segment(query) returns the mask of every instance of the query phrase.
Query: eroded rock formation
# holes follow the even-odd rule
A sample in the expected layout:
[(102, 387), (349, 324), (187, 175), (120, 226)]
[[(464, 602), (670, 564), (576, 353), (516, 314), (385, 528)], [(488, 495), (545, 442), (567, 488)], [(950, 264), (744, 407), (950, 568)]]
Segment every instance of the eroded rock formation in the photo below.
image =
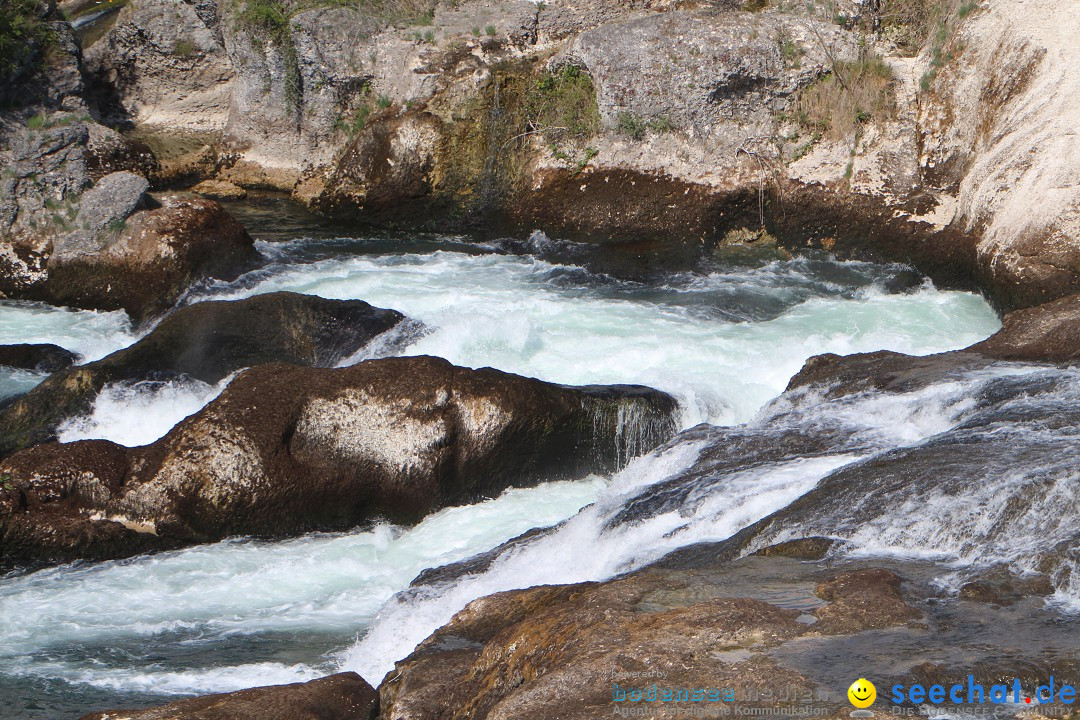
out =
[(431, 357), (370, 360), (344, 369), (319, 369), (277, 364), (259, 366), (239, 375), (218, 398), (152, 445), (130, 450), (102, 440), (40, 445), (10, 457), (0, 465), (5, 481), (0, 498), (0, 553), (5, 563), (119, 557), (149, 549), (211, 541), (238, 534), (279, 537), (312, 530), (341, 530), (378, 517), (414, 523), (436, 508), (496, 495), (505, 488), (611, 470), (668, 439), (675, 431), (676, 402), (664, 393), (638, 386), (565, 387), (491, 370), (468, 370)]

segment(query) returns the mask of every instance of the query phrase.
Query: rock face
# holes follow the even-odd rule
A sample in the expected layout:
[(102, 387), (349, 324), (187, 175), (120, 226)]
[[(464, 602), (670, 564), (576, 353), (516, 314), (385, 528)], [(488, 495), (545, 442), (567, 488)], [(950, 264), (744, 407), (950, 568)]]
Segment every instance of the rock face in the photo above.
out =
[[(798, 613), (755, 599), (723, 596), (703, 601), (684, 600), (709, 593), (709, 582), (700, 576), (647, 569), (609, 582), (540, 587), (494, 594), (474, 601), (397, 665), (381, 684), (382, 717), (388, 720), (419, 720), (423, 718), (503, 718), (527, 716), (589, 719), (613, 713), (618, 691), (657, 685), (661, 688), (771, 688), (792, 686), (814, 689), (814, 683), (759, 651), (804, 635), (851, 634), (870, 628), (904, 625), (920, 615), (901, 598), (899, 577), (886, 570), (864, 570), (844, 574), (822, 584), (818, 592), (828, 603), (814, 611), (818, 623), (797, 622)], [(742, 704), (763, 708), (778, 706), (778, 699), (761, 697)], [(632, 703), (636, 706), (664, 707), (665, 703), (656, 697)], [(891, 613), (878, 612), (878, 605), (892, 609)]]
[(17, 344), (0, 346), (0, 365), (50, 373), (56, 372), (70, 366), (78, 359), (78, 355), (58, 346), (51, 344)]
[(81, 720), (328, 720), (332, 718), (348, 718), (352, 720), (373, 720), (378, 716), (379, 698), (374, 689), (355, 673), (341, 673), (304, 683), (261, 687), (235, 692), (182, 700), (146, 710), (113, 710), (86, 714)]
[[(220, 130), (227, 121), (230, 84), (235, 74), (223, 45), (216, 2), (134, 2), (121, 9), (113, 29), (86, 51), (86, 65), (106, 120), (112, 124), (129, 126), (133, 124), (164, 125), (183, 130)], [(137, 102), (125, 102), (130, 98), (138, 98)]]
[(666, 440), (674, 433), (676, 402), (664, 393), (637, 386), (564, 387), (495, 371), (462, 369), (432, 357), (372, 360), (342, 369), (317, 369), (277, 364), (259, 366), (238, 376), (219, 397), (154, 444), (129, 450), (101, 441), (41, 445), (11, 456), (0, 467), (9, 479), (0, 506), (0, 553), (6, 563), (125, 556), (145, 549), (211, 541), (238, 534), (279, 537), (312, 530), (340, 530), (377, 517), (413, 523), (436, 508), (495, 495), (505, 488), (611, 470)]
[[(259, 258), (246, 232), (215, 203), (171, 196), (156, 200), (147, 196), (148, 183), (160, 174), (160, 165), (148, 147), (96, 122), (96, 103), (87, 101), (82, 52), (68, 23), (56, 21), (55, 3), (42, 3), (39, 23), (53, 39), (39, 47), (31, 43), (16, 77), (3, 80), (5, 101), (0, 116), (0, 292), (4, 297), (31, 299), (98, 309), (125, 309), (139, 322), (170, 307), (191, 282), (209, 276), (230, 278)], [(169, 17), (190, 5), (170, 3)]]
[(262, 295), (239, 301), (211, 301), (183, 307), (162, 321), (152, 332), (139, 341), (100, 360), (53, 375), (0, 413), (0, 455), (7, 455), (16, 450), (56, 439), (57, 428), (67, 419), (88, 412), (97, 395), (107, 383), (184, 376), (214, 384), (236, 370), (268, 362), (284, 362), (328, 368), (359, 350), (375, 337), (395, 326), (404, 317), (395, 311), (375, 308), (362, 301), (339, 301), (285, 292)]
[[(698, 9), (675, 3), (608, 0), (497, 3), (481, 0), (437, 8), (432, 26), (395, 26), (345, 7), (288, 7), (284, 28), (253, 28), (228, 4), (181, 5), (150, 0), (129, 5), (108, 35), (88, 52), (98, 94), (119, 119), (178, 130), (202, 123), (216, 135), (202, 172), (243, 185), (280, 187), (317, 210), (399, 224), (546, 230), (549, 234), (597, 239), (672, 236), (704, 244), (762, 225), (788, 249), (816, 246), (847, 255), (912, 262), (943, 284), (983, 288), (1003, 310), (1042, 303), (1077, 291), (1079, 149), (1070, 125), (1080, 94), (1070, 52), (1077, 18), (1059, 2), (1040, 0), (1033, 6), (996, 2), (943, 17), (943, 29), (923, 44), (898, 46), (872, 15), (877, 4), (845, 3), (747, 12), (735, 1)], [(539, 104), (516, 106), (515, 92), (570, 64), (588, 74), (601, 127), (567, 138), (562, 124), (537, 116)], [(815, 93), (839, 84), (859, 98), (849, 111)], [(1028, 212), (1032, 196), (1040, 198), (1041, 212)]]

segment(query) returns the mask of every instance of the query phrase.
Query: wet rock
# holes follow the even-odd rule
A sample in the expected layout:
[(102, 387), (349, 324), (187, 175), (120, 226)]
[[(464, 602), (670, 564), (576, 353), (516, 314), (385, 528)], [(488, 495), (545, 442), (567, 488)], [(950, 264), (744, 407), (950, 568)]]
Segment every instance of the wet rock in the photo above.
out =
[(68, 367), (78, 360), (78, 355), (58, 346), (51, 344), (17, 344), (0, 346), (0, 365), (32, 370), (39, 372), (53, 373)]
[(1056, 362), (1072, 362), (1080, 358), (1080, 295), (1072, 295), (1031, 308), (1014, 311), (1004, 317), (1002, 329), (986, 340), (967, 349), (991, 357), (1006, 360)]
[(54, 303), (94, 309), (124, 309), (139, 323), (168, 309), (192, 282), (208, 277), (232, 279), (255, 263), (259, 257), (252, 240), (243, 227), (216, 203), (210, 200), (181, 196), (165, 196), (158, 207), (109, 221), (90, 241), (64, 242), (56, 248), (48, 263), (47, 293)]
[[(607, 582), (541, 587), (495, 594), (473, 601), (395, 666), (380, 686), (384, 718), (395, 720), (430, 718), (499, 718), (515, 716), (590, 718), (612, 713), (614, 686), (706, 687), (813, 687), (805, 677), (777, 665), (760, 654), (724, 654), (732, 650), (776, 644), (806, 632), (807, 627), (795, 621), (796, 613), (748, 598), (723, 598), (658, 612), (641, 612), (637, 604), (647, 592), (670, 579), (660, 575), (636, 575)], [(770, 706), (778, 703), (759, 700), (746, 705)], [(661, 705), (645, 700), (634, 705)]]
[(925, 277), (920, 273), (913, 270), (902, 270), (891, 277), (886, 281), (884, 286), (886, 291), (892, 294), (904, 294), (916, 291), (925, 283)]
[(917, 357), (889, 351), (875, 351), (844, 356), (828, 353), (809, 358), (797, 374), (789, 382), (785, 392), (816, 386), (828, 397), (835, 397), (873, 390), (892, 392), (908, 392), (989, 364), (985, 356), (975, 352), (961, 351)]
[(880, 569), (871, 569), (843, 573), (817, 586), (815, 593), (830, 604), (813, 611), (818, 618), (815, 630), (822, 633), (847, 634), (905, 624), (921, 617), (921, 613), (907, 604), (901, 593), (901, 578), (891, 571)]
[(558, 386), (489, 369), (468, 371), (435, 358), (413, 357), (369, 361), (341, 369), (318, 369), (276, 364), (258, 366), (238, 376), (218, 398), (152, 445), (127, 451), (127, 464), (96, 484), (119, 490), (91, 498), (75, 494), (34, 503), (34, 486), (58, 482), (41, 471), (44, 456), (62, 477), (81, 477), (84, 471), (78, 454), (83, 444), (45, 445), (10, 457), (0, 468), (27, 503), (16, 521), (11, 514), (0, 520), (6, 534), (1, 552), (7, 562), (73, 560), (69, 537), (43, 538), (34, 522), (37, 517), (79, 518), (87, 535), (96, 523), (113, 521), (140, 529), (163, 546), (211, 541), (237, 534), (280, 537), (312, 530), (340, 530), (383, 516), (398, 522), (415, 522), (439, 507), (493, 496), (508, 487), (611, 471), (667, 439), (674, 432), (675, 401), (664, 393), (637, 386)]
[(787, 541), (775, 544), (758, 551), (756, 554), (768, 557), (773, 556), (787, 557), (802, 560), (822, 560), (837, 543), (834, 539), (823, 537), (813, 537)]
[(114, 710), (85, 714), (81, 720), (329, 720), (333, 718), (356, 720), (373, 720), (378, 716), (379, 700), (377, 692), (357, 674), (349, 672), (336, 674), (304, 683), (262, 687), (177, 701), (163, 706), (142, 710)]
[(1042, 574), (1034, 574), (1019, 576), (1011, 572), (1005, 567), (995, 567), (961, 586), (958, 594), (960, 598), (999, 605), (1007, 605), (1032, 596), (1040, 597), (1052, 594), (1055, 589), (1050, 578)]
[(94, 362), (54, 375), (17, 400), (0, 415), (0, 455), (7, 455), (17, 449), (56, 439), (57, 428), (68, 418), (88, 412), (98, 393), (110, 382), (134, 381), (183, 375), (213, 384), (239, 369), (269, 362), (283, 362), (326, 367), (345, 359), (404, 318), (395, 311), (375, 308), (365, 302), (328, 300), (312, 296), (284, 292), (261, 295), (238, 301), (211, 301), (183, 307), (163, 320), (152, 332), (131, 346)]
[[(621, 704), (613, 698), (616, 683), (623, 692), (656, 684), (660, 693), (663, 688), (738, 688), (743, 714), (773, 714), (763, 709), (791, 703), (791, 698), (780, 699), (779, 689), (794, 685), (811, 692), (816, 684), (762, 651), (801, 637), (825, 634), (854, 634), (867, 629), (903, 625), (918, 615), (899, 598), (899, 578), (886, 570), (863, 570), (840, 574), (818, 586), (828, 603), (817, 610), (818, 624), (809, 625), (798, 621), (799, 611), (783, 609), (754, 598), (715, 596), (740, 592), (736, 587), (716, 586), (707, 575), (650, 568), (608, 581), (559, 586), (544, 586), (493, 594), (473, 601), (424, 641), (385, 677), (380, 687), (384, 719), (545, 717), (590, 718), (611, 714)], [(685, 605), (665, 606), (654, 601), (658, 596), (687, 598)], [(665, 706), (664, 702), (646, 697), (632, 706)], [(817, 700), (822, 710), (836, 712), (835, 701)]]
[(228, 182), (217, 180), (206, 180), (192, 187), (191, 191), (196, 194), (213, 199), (220, 200), (237, 200), (245, 198), (247, 194), (246, 190), (238, 186)]

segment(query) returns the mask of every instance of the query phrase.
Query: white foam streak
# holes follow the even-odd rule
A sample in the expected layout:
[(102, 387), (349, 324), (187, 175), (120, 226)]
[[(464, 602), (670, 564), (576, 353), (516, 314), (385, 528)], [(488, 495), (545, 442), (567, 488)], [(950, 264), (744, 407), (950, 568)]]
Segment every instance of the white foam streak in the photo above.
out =
[(258, 686), (306, 682), (324, 676), (327, 669), (302, 664), (286, 665), (281, 663), (266, 662), (229, 666), (200, 668), (183, 671), (150, 671), (125, 668), (115, 669), (96, 667), (73, 669), (66, 665), (54, 663), (31, 663), (15, 669), (12, 675), (26, 677), (60, 677), (70, 685), (86, 685), (102, 689), (126, 693), (136, 692), (158, 695), (186, 695), (231, 692)]
[(648, 486), (691, 466), (702, 446), (696, 443), (686, 443), (632, 462), (597, 500), (555, 531), (500, 556), (486, 572), (396, 598), (385, 606), (362, 641), (342, 655), (341, 668), (358, 671), (370, 682), (377, 683), (393, 664), (472, 600), (496, 592), (539, 585), (601, 580), (644, 566), (676, 548), (707, 540), (721, 540), (785, 505), (812, 488), (829, 471), (853, 459), (846, 456), (802, 460), (779, 467), (762, 468), (728, 477), (698, 503), (636, 523), (626, 523), (605, 531), (604, 524), (624, 507), (627, 500)]
[(98, 396), (89, 415), (68, 419), (59, 429), (59, 441), (66, 442), (87, 439), (105, 439), (130, 447), (149, 444), (164, 436), (180, 421), (197, 412), (221, 393), (234, 376), (229, 377), (214, 385), (190, 379), (156, 382), (116, 383), (107, 385)]
[(51, 343), (79, 354), (84, 362), (95, 360), (132, 343), (136, 338), (126, 314), (122, 312), (101, 312), (59, 308), (36, 303), (0, 302), (0, 344)]

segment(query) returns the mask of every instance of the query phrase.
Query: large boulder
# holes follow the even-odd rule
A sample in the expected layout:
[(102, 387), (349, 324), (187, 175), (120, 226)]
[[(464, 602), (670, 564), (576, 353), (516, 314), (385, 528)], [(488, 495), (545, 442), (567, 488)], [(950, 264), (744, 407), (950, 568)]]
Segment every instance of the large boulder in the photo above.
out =
[[(738, 688), (742, 714), (771, 715), (794, 704), (786, 693), (745, 693), (747, 688), (774, 689), (796, 686), (812, 691), (816, 683), (761, 651), (806, 635), (851, 634), (872, 628), (905, 625), (920, 615), (903, 601), (899, 577), (884, 569), (849, 572), (823, 583), (818, 591), (827, 602), (808, 615), (748, 597), (726, 597), (733, 589), (713, 587), (705, 575), (649, 569), (606, 582), (530, 588), (488, 595), (469, 604), (395, 666), (380, 686), (383, 720), (470, 719), (521, 717), (595, 718), (630, 708), (664, 710), (663, 689)], [(618, 694), (656, 685), (658, 695), (630, 698)], [(838, 712), (838, 693), (815, 709)], [(702, 697), (693, 702), (719, 707), (720, 696), (708, 702)]]
[[(342, 530), (379, 517), (414, 523), (437, 508), (493, 496), (505, 488), (612, 471), (668, 439), (675, 430), (676, 401), (664, 393), (640, 386), (560, 386), (489, 369), (469, 370), (429, 356), (366, 361), (347, 368), (320, 369), (273, 363), (240, 374), (219, 397), (152, 445), (126, 450), (98, 441), (43, 445), (18, 453), (0, 464), (0, 476), (7, 478), (0, 500), (0, 556), (6, 563), (123, 556), (152, 546), (171, 547), (245, 534), (276, 538), (312, 530)], [(129, 549), (116, 541), (118, 534), (131, 539)]]
[(0, 346), (0, 365), (49, 373), (57, 372), (71, 365), (79, 358), (77, 354), (53, 344), (16, 344)]
[[(48, 296), (55, 303), (95, 309), (124, 309), (137, 321), (143, 321), (168, 309), (192, 282), (207, 277), (233, 279), (241, 272), (252, 267), (259, 257), (246, 230), (217, 203), (207, 199), (175, 195), (162, 198), (158, 207), (128, 216), (115, 216), (91, 236), (78, 231), (76, 239), (61, 238), (56, 244), (48, 265)], [(87, 222), (110, 213), (105, 205), (102, 210), (91, 214)], [(102, 179), (98, 186), (113, 178), (115, 174)], [(122, 193), (132, 188), (115, 188)]]
[(107, 383), (177, 376), (185, 376), (213, 384), (239, 369), (269, 362), (284, 362), (328, 368), (352, 354), (403, 319), (399, 312), (377, 308), (361, 301), (339, 301), (281, 291), (237, 301), (210, 301), (183, 307), (162, 321), (152, 332), (139, 341), (100, 360), (55, 374), (0, 413), (0, 457), (29, 446), (56, 439), (59, 426), (66, 420), (89, 411), (96, 396)]
[(378, 716), (379, 698), (375, 690), (355, 673), (340, 673), (304, 683), (262, 687), (177, 701), (158, 707), (142, 710), (113, 710), (86, 714), (81, 720), (329, 720), (335, 718), (355, 720), (373, 720)]

